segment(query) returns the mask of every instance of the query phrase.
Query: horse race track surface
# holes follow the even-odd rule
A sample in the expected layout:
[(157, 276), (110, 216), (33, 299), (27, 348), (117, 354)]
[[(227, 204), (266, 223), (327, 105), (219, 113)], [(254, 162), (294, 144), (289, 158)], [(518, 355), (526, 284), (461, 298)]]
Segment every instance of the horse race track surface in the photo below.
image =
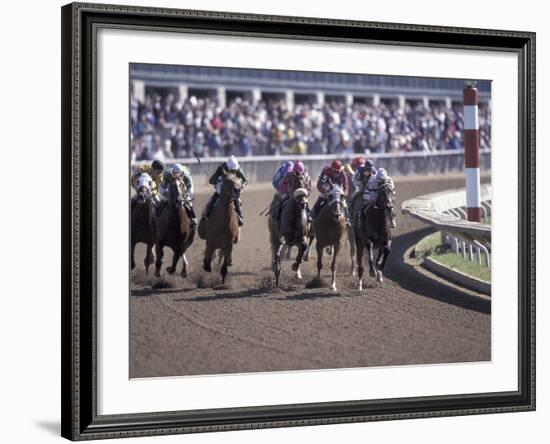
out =
[[(136, 250), (136, 270), (131, 274), (130, 319), (130, 376), (134, 378), (159, 376), (353, 367), (480, 361), (490, 360), (490, 302), (468, 296), (459, 290), (426, 278), (403, 260), (405, 251), (429, 231), (421, 223), (398, 212), (398, 228), (394, 234), (393, 249), (386, 266), (384, 284), (379, 284), (369, 277), (363, 293), (358, 292), (356, 278), (349, 275), (349, 255), (347, 245), (339, 255), (338, 292), (331, 292), (328, 287), (306, 289), (305, 285), (316, 273), (316, 256), (314, 247), (309, 261), (301, 267), (305, 279), (296, 282), (288, 260), (283, 262), (282, 289), (272, 289), (271, 258), (266, 219), (258, 214), (271, 200), (273, 191), (261, 185), (248, 187), (243, 193), (245, 223), (240, 242), (234, 249), (234, 257), (227, 284), (223, 287), (217, 268), (210, 275), (201, 271), (204, 241), (196, 237), (188, 253), (190, 276), (186, 279), (164, 275), (161, 281), (145, 274), (143, 267), (144, 247), (141, 243)], [(422, 194), (463, 186), (463, 178), (428, 177), (396, 180), (398, 195), (396, 210), (403, 200)], [(201, 212), (209, 195), (197, 192), (195, 205)], [(324, 256), (324, 278), (329, 279), (329, 256)], [(167, 266), (172, 251), (167, 251), (163, 268)]]

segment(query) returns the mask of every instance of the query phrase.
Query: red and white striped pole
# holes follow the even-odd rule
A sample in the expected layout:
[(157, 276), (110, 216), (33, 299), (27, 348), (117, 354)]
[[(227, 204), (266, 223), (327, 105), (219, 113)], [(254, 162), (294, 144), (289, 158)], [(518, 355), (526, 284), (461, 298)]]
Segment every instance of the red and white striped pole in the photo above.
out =
[(481, 222), (481, 205), (480, 182), (480, 164), (479, 141), (478, 102), (478, 89), (473, 85), (468, 84), (464, 88), (463, 92), (464, 118), (464, 136), (465, 158), (466, 190), (467, 212), (468, 221)]

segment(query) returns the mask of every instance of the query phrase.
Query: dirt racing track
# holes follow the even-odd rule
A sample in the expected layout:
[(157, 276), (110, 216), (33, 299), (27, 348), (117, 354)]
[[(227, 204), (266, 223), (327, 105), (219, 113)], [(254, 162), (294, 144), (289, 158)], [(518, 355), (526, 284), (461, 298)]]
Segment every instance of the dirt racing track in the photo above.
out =
[[(398, 228), (394, 234), (393, 249), (385, 269), (385, 282), (380, 284), (370, 277), (363, 292), (357, 291), (357, 279), (350, 275), (349, 250), (347, 244), (339, 256), (337, 292), (330, 291), (328, 285), (318, 288), (306, 288), (316, 274), (316, 255), (313, 247), (309, 262), (302, 266), (303, 281), (294, 280), (289, 261), (284, 262), (280, 290), (272, 287), (271, 257), (266, 219), (258, 214), (272, 199), (272, 190), (266, 186), (259, 185), (246, 188), (242, 195), (245, 223), (239, 244), (235, 248), (228, 282), (223, 287), (217, 270), (210, 274), (201, 271), (204, 242), (197, 237), (187, 254), (190, 274), (186, 280), (177, 275), (168, 276), (164, 270), (161, 280), (145, 275), (143, 265), (144, 247), (141, 243), (136, 250), (136, 269), (131, 275), (130, 316), (130, 378), (182, 375), (236, 373), (269, 371), (483, 361), (490, 360), (490, 302), (422, 274), (404, 258), (406, 251), (431, 230), (409, 217), (398, 214)], [(465, 179), (433, 177), (396, 179), (398, 198), (395, 208), (400, 208), (401, 201), (423, 194), (463, 186)], [(205, 193), (197, 193), (195, 205), (201, 212), (209, 196)], [(325, 255), (323, 277), (329, 280), (329, 257)], [(173, 255), (167, 249), (163, 269)]]

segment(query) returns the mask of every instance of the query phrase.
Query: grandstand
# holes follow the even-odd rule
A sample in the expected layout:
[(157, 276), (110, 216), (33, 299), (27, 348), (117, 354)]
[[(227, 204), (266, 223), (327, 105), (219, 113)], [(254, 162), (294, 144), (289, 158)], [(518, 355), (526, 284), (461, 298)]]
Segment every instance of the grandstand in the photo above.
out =
[[(130, 64), (132, 161), (140, 160), (237, 155), (315, 155), (330, 154), (348, 156), (358, 154), (454, 150), (463, 148), (462, 92), (465, 80), (335, 73), (166, 65)], [(481, 149), (490, 149), (491, 82), (478, 79)]]

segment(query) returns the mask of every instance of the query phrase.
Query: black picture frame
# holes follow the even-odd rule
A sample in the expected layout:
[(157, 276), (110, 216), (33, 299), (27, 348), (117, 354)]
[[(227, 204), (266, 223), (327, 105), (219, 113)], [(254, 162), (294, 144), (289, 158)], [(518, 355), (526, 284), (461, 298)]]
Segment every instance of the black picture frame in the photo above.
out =
[[(523, 411), (535, 410), (535, 33), (526, 32), (294, 17), (274, 16), (93, 4), (73, 3), (62, 7), (62, 79), (62, 305), (62, 437), (77, 440), (309, 425)], [(512, 52), (517, 55), (519, 70), (519, 137), (518, 141), (519, 177), (519, 268), (518, 391), (475, 394), (318, 403), (101, 416), (97, 414), (96, 349), (96, 161), (96, 71), (95, 49), (96, 32), (100, 27), (247, 36), (381, 44)]]

